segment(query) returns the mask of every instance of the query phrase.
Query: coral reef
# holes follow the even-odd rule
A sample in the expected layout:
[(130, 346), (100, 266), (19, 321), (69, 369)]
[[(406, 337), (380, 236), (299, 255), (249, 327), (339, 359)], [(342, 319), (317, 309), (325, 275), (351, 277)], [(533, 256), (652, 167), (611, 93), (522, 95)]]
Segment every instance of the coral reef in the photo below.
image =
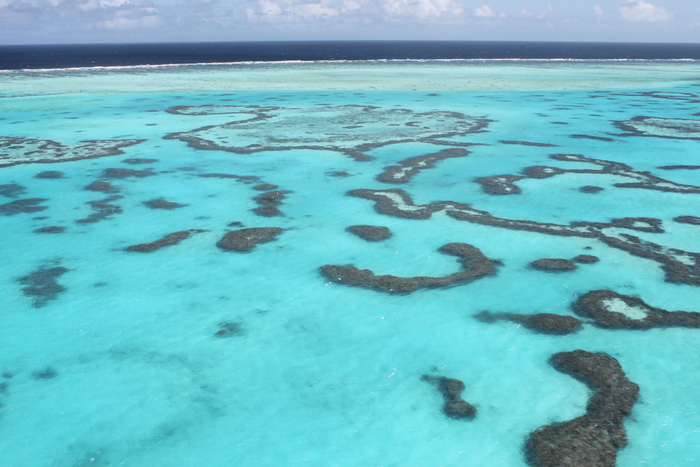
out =
[(49, 301), (57, 299), (59, 294), (67, 289), (56, 281), (64, 274), (69, 271), (67, 268), (59, 266), (49, 268), (41, 267), (29, 274), (18, 278), (17, 281), (24, 286), (22, 289), (24, 296), (33, 297), (33, 301), (32, 306), (36, 308), (44, 307)]
[(142, 244), (133, 245), (126, 248), (124, 251), (149, 253), (164, 247), (178, 244), (183, 240), (189, 237), (191, 234), (203, 232), (203, 230), (193, 229), (188, 231), (180, 231), (169, 234), (162, 238), (153, 242)]
[(376, 177), (377, 180), (386, 183), (400, 184), (409, 182), (413, 176), (425, 169), (434, 168), (436, 162), (447, 158), (464, 157), (468, 155), (468, 151), (462, 148), (448, 148), (435, 153), (426, 155), (413, 157), (400, 161), (400, 165), (389, 166), (385, 167), (383, 172)]
[(577, 315), (591, 319), (596, 326), (604, 328), (613, 329), (643, 330), (658, 327), (677, 327), (700, 328), (700, 313), (696, 312), (677, 311), (673, 312), (650, 306), (638, 298), (620, 294), (610, 290), (595, 290), (587, 293), (579, 298), (572, 308)]
[(40, 203), (47, 201), (47, 199), (41, 198), (27, 198), (0, 205), (0, 215), (5, 216), (13, 216), (22, 213), (32, 213), (42, 211), (48, 208), (45, 206), (41, 206)]
[(469, 403), (460, 397), (465, 387), (464, 383), (460, 380), (444, 377), (439, 377), (428, 375), (423, 375), (420, 379), (436, 386), (442, 395), (444, 400), (443, 411), (450, 418), (471, 420), (477, 415), (477, 409)]
[(392, 235), (388, 227), (367, 225), (354, 225), (346, 228), (345, 230), (364, 240), (372, 242), (382, 241), (391, 237)]
[(182, 204), (174, 202), (167, 201), (162, 198), (155, 199), (143, 202), (144, 205), (151, 209), (156, 209), (171, 210), (188, 206), (187, 204)]
[(492, 313), (488, 311), (482, 311), (473, 317), (482, 322), (489, 324), (504, 320), (514, 322), (523, 326), (529, 330), (537, 333), (553, 335), (565, 335), (579, 331), (582, 327), (580, 320), (574, 317), (549, 313), (528, 314), (506, 313)]
[(259, 244), (269, 242), (275, 241), (277, 236), (284, 230), (282, 228), (274, 227), (263, 227), (259, 228), (247, 228), (229, 232), (216, 244), (219, 248), (226, 251), (249, 252)]
[(562, 272), (574, 270), (576, 269), (576, 265), (571, 261), (566, 259), (558, 258), (543, 258), (530, 263), (530, 267), (537, 270), (548, 272)]
[(462, 243), (451, 243), (442, 246), (437, 250), (441, 253), (457, 256), (463, 270), (446, 276), (438, 277), (423, 276), (411, 277), (399, 277), (391, 275), (376, 276), (371, 270), (361, 270), (353, 266), (325, 265), (320, 268), (321, 274), (329, 280), (333, 282), (345, 285), (361, 287), (392, 294), (403, 294), (410, 293), (423, 288), (438, 288), (465, 283), (490, 274), (494, 271), (494, 262), (483, 255), (479, 249), (471, 245)]
[(526, 460), (531, 467), (615, 467), (617, 451), (627, 444), (627, 436), (623, 421), (624, 417), (630, 414), (639, 394), (639, 386), (628, 380), (617, 359), (605, 354), (577, 350), (570, 352), (563, 352), (553, 355), (549, 363), (558, 371), (571, 376), (587, 385), (594, 392), (587, 403), (585, 415), (566, 422), (549, 425), (539, 428), (529, 435), (525, 443), (524, 450)]
[(39, 179), (60, 179), (64, 178), (64, 176), (63, 172), (57, 171), (43, 171), (37, 174), (36, 174), (34, 178)]

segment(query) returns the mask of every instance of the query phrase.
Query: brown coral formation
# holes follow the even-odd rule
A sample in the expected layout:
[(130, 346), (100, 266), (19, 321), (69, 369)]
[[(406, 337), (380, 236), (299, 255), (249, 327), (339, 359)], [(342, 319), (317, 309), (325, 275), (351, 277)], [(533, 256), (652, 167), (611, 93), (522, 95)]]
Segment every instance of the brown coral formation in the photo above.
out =
[(133, 177), (142, 178), (156, 175), (156, 173), (149, 169), (144, 170), (140, 170), (119, 168), (107, 168), (102, 171), (101, 178), (114, 179), (121, 179)]
[(595, 290), (587, 293), (578, 299), (573, 306), (574, 312), (580, 316), (591, 319), (596, 326), (604, 328), (613, 329), (641, 330), (659, 327), (675, 327), (700, 328), (700, 313), (696, 312), (677, 311), (673, 312), (650, 306), (638, 298), (620, 294), (610, 290)]
[(26, 193), (26, 187), (23, 186), (16, 183), (6, 184), (0, 185), (0, 196), (11, 198), (15, 198), (19, 195)]
[(285, 197), (285, 193), (289, 193), (289, 191), (282, 191), (277, 190), (264, 193), (253, 198), (258, 205), (258, 207), (252, 210), (255, 214), (264, 217), (282, 216), (283, 214), (278, 208), (282, 203)]
[(599, 262), (600, 260), (599, 258), (593, 255), (589, 255), (583, 254), (577, 256), (572, 259), (572, 261), (579, 263), (587, 264), (591, 264)]
[(43, 171), (39, 173), (33, 178), (40, 179), (59, 179), (64, 178), (64, 176), (63, 172), (57, 171)]
[(553, 355), (549, 363), (558, 371), (570, 375), (588, 386), (594, 392), (587, 403), (585, 415), (566, 422), (549, 425), (539, 428), (529, 435), (525, 443), (524, 450), (527, 463), (533, 467), (615, 467), (617, 451), (627, 445), (627, 436), (623, 421), (624, 417), (630, 414), (639, 394), (639, 386), (628, 379), (617, 360), (606, 354), (577, 350), (570, 352), (563, 352)]
[(76, 220), (76, 224), (90, 224), (111, 218), (114, 214), (120, 214), (122, 211), (121, 205), (109, 204), (124, 197), (118, 195), (114, 195), (104, 199), (87, 202), (86, 204), (90, 205), (94, 212), (85, 218)]
[(521, 190), (514, 182), (518, 181), (526, 177), (523, 176), (509, 175), (501, 175), (499, 176), (492, 176), (477, 178), (473, 181), (481, 185), (483, 191), (488, 194), (497, 195), (520, 194)]
[(437, 386), (444, 399), (443, 412), (450, 418), (471, 420), (477, 415), (477, 409), (469, 403), (460, 397), (465, 387), (464, 383), (460, 380), (444, 377), (439, 377), (427, 375), (422, 375), (421, 380), (425, 381)]
[(32, 306), (36, 308), (44, 307), (49, 301), (57, 299), (59, 294), (66, 290), (65, 286), (60, 285), (57, 281), (62, 275), (69, 271), (67, 268), (58, 266), (50, 268), (41, 267), (29, 274), (18, 278), (17, 281), (24, 286), (22, 289), (24, 296), (33, 297), (33, 301)]
[(182, 204), (168, 201), (162, 198), (155, 199), (143, 202), (144, 205), (151, 209), (156, 209), (171, 210), (188, 206), (187, 204)]
[(474, 316), (474, 318), (482, 322), (490, 324), (503, 320), (518, 323), (527, 329), (536, 333), (555, 335), (564, 335), (576, 332), (582, 328), (580, 320), (574, 317), (549, 313), (529, 314), (503, 313), (492, 313), (488, 311), (484, 311)]
[(119, 188), (115, 187), (108, 182), (102, 181), (96, 181), (86, 186), (84, 189), (88, 191), (91, 191), (107, 193), (115, 193), (119, 191)]
[(686, 215), (688, 216), (679, 216), (673, 219), (675, 222), (694, 225), (700, 225), (700, 217), (692, 216)]
[(264, 227), (262, 228), (246, 228), (229, 232), (216, 244), (219, 248), (226, 251), (249, 252), (259, 244), (275, 241), (277, 236), (284, 230), (282, 228), (274, 227)]
[(41, 206), (40, 204), (48, 199), (40, 198), (27, 198), (0, 205), (0, 215), (7, 216), (13, 216), (22, 213), (32, 213), (42, 211), (48, 208), (45, 206)]
[(32, 232), (37, 233), (46, 233), (55, 234), (62, 233), (65, 231), (65, 227), (59, 226), (47, 226), (49, 227), (38, 228), (40, 229), (36, 229)]
[(381, 214), (408, 219), (430, 219), (433, 213), (444, 211), (446, 215), (458, 220), (514, 230), (527, 231), (560, 236), (573, 236), (598, 240), (611, 247), (625, 251), (632, 255), (648, 259), (659, 263), (664, 271), (666, 281), (700, 286), (700, 253), (690, 252), (656, 244), (626, 233), (619, 233), (620, 228), (653, 233), (662, 233), (661, 220), (649, 218), (631, 218), (615, 219), (609, 223), (574, 222), (568, 225), (545, 223), (527, 220), (514, 220), (495, 217), (488, 212), (475, 209), (468, 204), (451, 201), (441, 201), (423, 205), (415, 205), (409, 194), (400, 189), (378, 190), (361, 189), (349, 191), (347, 195), (371, 200), (375, 202), (375, 210)]
[(392, 236), (391, 232), (388, 228), (383, 226), (361, 225), (354, 225), (346, 228), (346, 231), (364, 240), (372, 242), (382, 241), (391, 237)]
[(125, 251), (132, 252), (136, 252), (149, 253), (155, 251), (164, 247), (178, 244), (183, 240), (189, 237), (191, 234), (203, 232), (203, 230), (193, 229), (188, 231), (180, 231), (172, 233), (156, 241), (148, 243), (133, 245), (125, 248)]
[(409, 182), (414, 175), (425, 169), (434, 168), (436, 162), (447, 158), (464, 157), (468, 155), (468, 151), (462, 148), (448, 148), (433, 154), (413, 157), (400, 161), (400, 165), (390, 166), (385, 167), (383, 172), (376, 177), (379, 182), (399, 184)]
[(543, 258), (530, 263), (530, 267), (537, 270), (548, 272), (564, 272), (574, 270), (576, 269), (576, 265), (571, 261), (566, 259), (558, 258)]
[(456, 256), (463, 270), (446, 276), (438, 277), (423, 276), (411, 277), (399, 277), (391, 275), (385, 275), (377, 276), (369, 269), (361, 270), (353, 266), (325, 265), (320, 268), (321, 274), (329, 280), (333, 282), (345, 285), (361, 287), (392, 294), (407, 294), (423, 288), (440, 288), (465, 283), (490, 274), (494, 271), (494, 262), (483, 255), (479, 249), (471, 245), (462, 243), (451, 243), (442, 246), (437, 250), (441, 253)]

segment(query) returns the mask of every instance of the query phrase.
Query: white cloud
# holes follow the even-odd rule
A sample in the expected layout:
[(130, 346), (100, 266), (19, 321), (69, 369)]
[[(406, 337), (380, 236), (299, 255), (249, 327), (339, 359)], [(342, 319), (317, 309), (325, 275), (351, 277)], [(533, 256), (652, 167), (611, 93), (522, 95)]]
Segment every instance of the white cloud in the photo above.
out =
[(644, 2), (643, 0), (627, 0), (624, 6), (620, 7), (620, 11), (624, 20), (631, 22), (667, 22), (672, 20), (672, 14), (670, 13), (663, 7), (656, 6), (652, 4)]
[(493, 18), (497, 16), (497, 13), (487, 5), (485, 4), (478, 8), (474, 9), (474, 14), (476, 17), (485, 18)]
[(604, 10), (601, 5), (597, 4), (593, 6), (593, 8), (595, 16), (599, 19), (603, 16), (604, 12)]
[(463, 11), (462, 5), (452, 0), (387, 0), (384, 5), (384, 9), (389, 16), (411, 17), (420, 19), (433, 18), (444, 15), (449, 16), (459, 16)]

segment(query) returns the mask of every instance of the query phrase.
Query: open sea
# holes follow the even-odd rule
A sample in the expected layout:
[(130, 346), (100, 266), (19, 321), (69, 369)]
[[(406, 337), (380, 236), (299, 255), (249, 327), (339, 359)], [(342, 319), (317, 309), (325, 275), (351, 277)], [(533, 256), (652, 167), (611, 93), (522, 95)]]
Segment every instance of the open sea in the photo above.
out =
[(554, 467), (558, 466), (693, 467), (700, 465), (700, 138), (700, 44), (354, 43), (151, 44), (0, 47), (0, 464), (4, 467), (340, 466), (355, 467)]

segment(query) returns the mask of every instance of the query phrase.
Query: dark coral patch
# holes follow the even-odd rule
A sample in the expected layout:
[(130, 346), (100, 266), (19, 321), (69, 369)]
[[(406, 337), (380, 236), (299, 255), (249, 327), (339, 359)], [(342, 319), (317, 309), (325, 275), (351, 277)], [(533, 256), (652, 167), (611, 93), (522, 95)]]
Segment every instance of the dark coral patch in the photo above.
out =
[(548, 143), (532, 142), (527, 141), (507, 140), (502, 140), (498, 142), (502, 144), (513, 145), (518, 145), (538, 147), (555, 147), (558, 145)]
[(480, 184), (484, 192), (488, 194), (497, 195), (520, 194), (521, 190), (514, 182), (518, 181), (524, 178), (524, 176), (508, 175), (502, 175), (498, 176), (491, 176), (478, 178), (473, 181)]
[(48, 208), (45, 206), (41, 206), (40, 204), (48, 199), (40, 198), (29, 198), (27, 199), (23, 199), (0, 205), (0, 215), (11, 216), (22, 213), (32, 213), (42, 211)]
[(588, 186), (583, 186), (579, 188), (579, 191), (583, 193), (591, 194), (595, 194), (600, 192), (604, 190), (604, 188), (599, 186), (595, 186), (587, 185)]
[(126, 248), (124, 251), (149, 253), (164, 247), (175, 245), (187, 238), (193, 233), (199, 233), (204, 231), (202, 230), (193, 229), (188, 231), (181, 231), (172, 233), (156, 241), (148, 243), (133, 245)]
[(549, 313), (529, 314), (503, 313), (491, 313), (486, 310), (474, 316), (474, 318), (482, 322), (490, 324), (503, 320), (517, 323), (534, 332), (543, 334), (556, 335), (564, 335), (576, 332), (582, 328), (580, 320), (574, 317)]
[(85, 190), (90, 191), (109, 193), (114, 193), (119, 191), (119, 188), (115, 187), (108, 182), (102, 181), (95, 181), (89, 185), (84, 188)]
[(12, 183), (10, 184), (6, 184), (0, 185), (0, 196), (11, 198), (15, 198), (20, 195), (26, 193), (26, 187), (23, 186), (16, 183)]
[(576, 269), (576, 265), (571, 261), (566, 259), (558, 258), (544, 258), (530, 263), (530, 266), (534, 269), (547, 272), (563, 272), (570, 271)]
[(268, 183), (261, 183), (263, 184), (259, 184), (252, 187), (254, 190), (263, 191), (269, 191), (278, 189), (279, 187), (280, 186)]
[(129, 158), (122, 161), (124, 163), (132, 165), (148, 164), (152, 164), (153, 163), (158, 162), (158, 159), (140, 158)]
[(628, 379), (617, 360), (607, 354), (576, 351), (557, 353), (550, 358), (550, 364), (558, 371), (571, 376), (588, 386), (593, 392), (587, 404), (585, 414), (572, 420), (539, 428), (529, 435), (525, 443), (524, 450), (527, 463), (533, 467), (615, 467), (617, 451), (627, 444), (627, 436), (623, 421), (624, 417), (630, 414), (639, 394), (639, 386)]
[(400, 161), (400, 165), (385, 167), (383, 172), (376, 177), (378, 181), (397, 184), (409, 182), (413, 176), (425, 169), (434, 168), (436, 162), (447, 158), (464, 157), (468, 155), (468, 151), (462, 148), (443, 149), (437, 153), (413, 157)]
[(267, 217), (282, 216), (283, 214), (278, 208), (282, 203), (285, 197), (285, 193), (290, 193), (290, 191), (282, 191), (277, 190), (271, 191), (259, 195), (253, 198), (259, 206), (251, 210), (257, 215)]
[(471, 420), (477, 415), (477, 409), (469, 403), (460, 397), (465, 387), (464, 383), (460, 380), (444, 377), (439, 377), (428, 375), (422, 375), (421, 380), (431, 383), (437, 387), (444, 399), (443, 412), (450, 418)]
[(479, 249), (471, 245), (462, 243), (451, 243), (442, 246), (437, 250), (442, 253), (456, 256), (463, 269), (464, 270), (447, 276), (437, 277), (422, 276), (412, 277), (399, 277), (391, 275), (376, 276), (370, 269), (361, 270), (353, 266), (325, 265), (320, 268), (321, 274), (330, 281), (345, 285), (361, 287), (392, 294), (403, 294), (410, 293), (423, 288), (440, 288), (465, 283), (490, 274), (494, 271), (495, 262), (484, 256)]
[(54, 368), (48, 367), (44, 369), (45, 370), (34, 372), (32, 373), (32, 377), (37, 380), (47, 380), (55, 378), (59, 376), (58, 372), (53, 369)]
[(692, 216), (679, 216), (673, 219), (675, 222), (694, 225), (700, 225), (700, 217)]
[(155, 199), (143, 202), (144, 205), (151, 209), (156, 209), (171, 210), (188, 206), (187, 204), (183, 204), (167, 201), (163, 198)]
[(122, 196), (114, 195), (102, 200), (92, 201), (85, 203), (90, 205), (94, 212), (85, 218), (76, 220), (76, 224), (89, 224), (98, 222), (110, 218), (114, 215), (122, 213), (122, 208), (118, 205), (108, 203), (122, 198)]
[(259, 244), (275, 241), (277, 236), (284, 230), (282, 228), (274, 227), (264, 227), (262, 228), (249, 228), (228, 232), (217, 244), (218, 247), (226, 251), (249, 252)]
[(669, 165), (667, 166), (662, 166), (658, 167), (659, 169), (666, 170), (696, 170), (700, 169), (700, 166), (696, 165)]
[(232, 174), (214, 173), (209, 173), (207, 174), (199, 174), (196, 176), (203, 178), (212, 178), (229, 179), (233, 179), (239, 182), (248, 184), (260, 182), (260, 178), (256, 176), (241, 176)]
[(102, 171), (101, 178), (114, 179), (123, 179), (132, 177), (141, 178), (158, 175), (149, 169), (143, 170), (128, 169), (118, 168), (107, 168)]
[(351, 174), (345, 171), (327, 171), (329, 172), (325, 172), (325, 175), (329, 176), (342, 178), (351, 176)]
[(64, 176), (63, 172), (57, 171), (44, 171), (39, 173), (33, 178), (40, 179), (60, 179), (64, 178)]
[(38, 228), (40, 229), (36, 229), (32, 232), (37, 233), (44, 233), (55, 234), (62, 233), (65, 231), (65, 227), (59, 226), (47, 226), (49, 227)]
[(638, 298), (620, 294), (610, 290), (595, 290), (584, 294), (573, 306), (573, 310), (580, 316), (592, 319), (595, 325), (603, 328), (616, 329), (628, 329), (641, 330), (659, 327), (675, 327), (700, 328), (700, 313), (696, 312), (677, 311), (673, 312), (650, 306)]
[(391, 232), (388, 228), (383, 226), (361, 225), (354, 225), (346, 228), (347, 231), (366, 241), (375, 242), (384, 240), (389, 238), (392, 236)]
[(223, 323), (219, 323), (219, 329), (214, 335), (214, 337), (221, 338), (225, 338), (243, 336), (244, 332), (242, 324), (238, 322), (227, 322)]
[(56, 281), (64, 274), (69, 271), (66, 267), (59, 267), (47, 268), (41, 267), (29, 274), (21, 277), (16, 280), (23, 285), (22, 291), (25, 296), (33, 297), (33, 307), (40, 308), (46, 305), (49, 301), (57, 299), (59, 294), (67, 290)]
[(572, 259), (572, 261), (579, 263), (590, 264), (599, 262), (600, 260), (598, 257), (591, 255), (582, 254), (577, 256)]
[(570, 135), (570, 138), (579, 139), (588, 139), (600, 141), (605, 142), (614, 142), (615, 140), (611, 138), (607, 137), (595, 136), (591, 135), (579, 134)]

